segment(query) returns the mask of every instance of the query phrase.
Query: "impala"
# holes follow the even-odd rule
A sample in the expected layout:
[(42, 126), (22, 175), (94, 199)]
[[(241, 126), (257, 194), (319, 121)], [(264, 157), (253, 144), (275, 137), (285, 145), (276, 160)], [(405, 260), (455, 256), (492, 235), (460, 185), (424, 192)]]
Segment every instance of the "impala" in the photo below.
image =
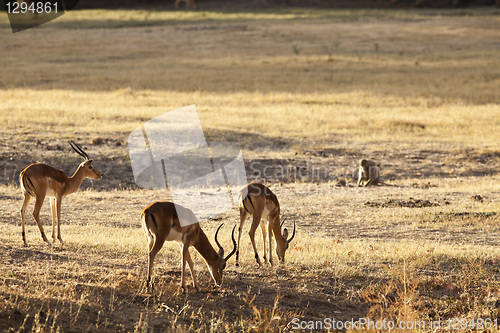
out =
[(69, 177), (63, 171), (42, 163), (31, 164), (20, 173), (20, 184), (24, 196), (24, 200), (21, 211), (22, 225), (22, 238), (26, 247), (28, 244), (26, 239), (25, 226), (25, 212), (31, 198), (35, 196), (35, 206), (33, 211), (33, 215), (41, 233), (43, 239), (49, 246), (51, 245), (46, 236), (42, 225), (40, 221), (40, 211), (46, 196), (50, 197), (51, 210), (52, 214), (52, 234), (53, 242), (55, 242), (55, 223), (57, 214), (57, 238), (62, 243), (60, 228), (61, 203), (62, 198), (76, 191), (80, 186), (85, 178), (89, 178), (98, 180), (102, 178), (101, 173), (92, 166), (92, 161), (79, 145), (70, 140), (69, 142), (74, 151), (85, 159), (78, 167), (73, 176)]
[[(258, 183), (250, 183), (240, 190), (239, 198), (240, 222), (236, 255), (236, 265), (239, 266), (239, 255), (241, 232), (248, 215), (252, 215), (253, 219), (249, 234), (254, 251), (256, 260), (259, 266), (261, 265), (255, 242), (255, 231), (260, 224), (263, 236), (264, 254), (263, 253), (264, 262), (266, 262), (266, 231), (269, 236), (269, 263), (273, 266), (272, 253), (272, 239), (274, 234), (277, 255), (280, 262), (284, 262), (285, 258), (285, 253), (290, 243), (293, 239), (295, 235), (295, 221), (293, 220), (293, 235), (288, 240), (288, 229), (285, 228), (282, 233), (281, 228), (285, 220), (280, 224), (279, 215), (280, 217), (280, 206), (277, 197), (269, 188), (262, 184)], [(267, 223), (267, 231), (266, 228), (266, 221)]]
[[(217, 229), (214, 236), (216, 244), (219, 248), (218, 252), (213, 248), (206, 235), (201, 228), (196, 218), (191, 210), (175, 204), (171, 202), (154, 202), (143, 210), (141, 216), (142, 225), (146, 234), (149, 247), (148, 273), (147, 284), (148, 289), (152, 288), (151, 280), (154, 258), (163, 246), (165, 241), (176, 241), (179, 245), (182, 254), (181, 265), (181, 286), (184, 293), (189, 293), (185, 283), (185, 270), (186, 262), (188, 263), (193, 281), (193, 285), (198, 291), (199, 289), (194, 273), (193, 263), (189, 251), (189, 246), (194, 246), (197, 251), (201, 254), (206, 262), (207, 267), (216, 286), (220, 287), (222, 283), (223, 273), (227, 260), (236, 252), (236, 242), (234, 236), (235, 225), (232, 232), (233, 249), (225, 258), (223, 249), (218, 241), (217, 236), (222, 224)], [(188, 225), (182, 226), (178, 216), (187, 219)]]

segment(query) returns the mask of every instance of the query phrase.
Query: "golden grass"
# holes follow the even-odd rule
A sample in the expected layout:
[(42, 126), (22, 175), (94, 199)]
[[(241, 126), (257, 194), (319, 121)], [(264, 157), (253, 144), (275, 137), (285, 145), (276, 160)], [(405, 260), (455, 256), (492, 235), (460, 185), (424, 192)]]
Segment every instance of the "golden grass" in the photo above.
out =
[[(363, 19), (354, 23), (298, 20), (284, 29), (279, 19), (264, 29), (256, 22), (243, 29), (229, 27), (227, 32), (202, 28), (195, 32), (172, 28), (108, 30), (106, 34), (78, 30), (73, 38), (62, 29), (49, 30), (54, 37), (49, 48), (37, 37), (43, 30), (3, 36), (5, 66), (1, 94), (1, 120), (4, 127), (11, 129), (23, 127), (25, 132), (35, 132), (37, 136), (49, 131), (84, 132), (102, 135), (109, 133), (127, 133), (144, 120), (188, 104), (197, 104), (202, 122), (209, 134), (211, 129), (235, 131), (239, 133), (262, 133), (270, 137), (300, 138), (315, 142), (345, 135), (362, 141), (401, 140), (411, 131), (413, 141), (445, 141), (485, 148), (494, 147), (499, 139), (499, 109), (496, 103), (500, 88), (498, 55), (490, 46), (494, 41), (498, 18), (426, 18), (412, 22)], [(221, 18), (208, 26), (224, 29), (225, 19)], [(45, 50), (35, 58), (28, 52), (29, 47)], [(189, 46), (197, 57), (185, 57), (187, 37)], [(36, 117), (37, 123), (26, 124), (23, 119)], [(248, 50), (246, 38), (254, 40), (256, 44)], [(281, 39), (269, 38), (268, 34), (285, 34)], [(370, 33), (377, 36), (376, 42), (368, 41)], [(90, 15), (94, 12), (77, 12), (75, 16)], [(206, 44), (207, 39), (220, 46), (214, 47)], [(142, 14), (127, 10), (127, 15)], [(424, 42), (430, 50), (421, 49)], [(30, 36), (36, 38), (26, 44)], [(286, 115), (288, 122), (280, 121)]]
[[(404, 142), (410, 132), (413, 145), (425, 145), (429, 140), (494, 150), (500, 138), (500, 109), (496, 104), (478, 105), (465, 105), (461, 103), (443, 103), (436, 106), (434, 99), (389, 97), (358, 92), (338, 94), (314, 94), (292, 95), (284, 93), (235, 93), (216, 97), (211, 94), (199, 92), (191, 93), (120, 90), (113, 92), (86, 92), (51, 90), (16, 90), (0, 91), (0, 99), (8, 102), (1, 104), (0, 121), (9, 129), (17, 128), (25, 134), (24, 139), (31, 140), (34, 136), (43, 137), (55, 132), (69, 137), (74, 133), (89, 133), (95, 137), (101, 136), (106, 137), (115, 134), (126, 140), (127, 134), (146, 120), (194, 101), (198, 106), (201, 121), (208, 135), (215, 131), (231, 130), (242, 135), (246, 133), (261, 133), (268, 137), (285, 137), (323, 144), (340, 135), (354, 143), (389, 141)], [(38, 121), (33, 123), (26, 123), (24, 119), (35, 117)], [(290, 120), (285, 123), (280, 120), (286, 115)]]
[[(207, 135), (221, 136), (214, 131), (230, 131), (238, 134), (259, 133), (271, 138), (279, 136), (323, 145), (334, 140), (354, 140), (353, 145), (364, 142), (403, 141), (409, 132), (413, 142), (441, 141), (493, 150), (499, 140), (500, 112), (497, 104), (500, 87), (499, 72), (500, 65), (494, 45), (500, 20), (484, 11), (469, 11), (465, 17), (446, 16), (451, 12), (297, 10), (244, 12), (94, 11), (74, 11), (49, 24), (25, 33), (3, 34), (0, 41), (4, 68), (0, 83), (1, 90), (0, 118), (5, 129), (15, 129), (41, 136), (48, 132), (90, 133), (96, 136), (118, 134), (123, 137), (144, 120), (185, 105), (197, 104)], [(72, 22), (83, 28), (67, 33), (66, 22)], [(133, 22), (152, 22), (153, 27), (136, 28)], [(23, 119), (34, 117), (39, 121), (27, 124)], [(108, 23), (121, 22), (122, 30)], [(92, 23), (104, 24), (94, 31)], [(50, 41), (40, 37), (50, 33)]]
[[(498, 193), (498, 188), (491, 188), (491, 192), (480, 192), (491, 200), (481, 204), (465, 198), (471, 183), (452, 188), (455, 192), (464, 191), (464, 201), (456, 201), (451, 205), (417, 209), (391, 208), (374, 209), (362, 204), (373, 197), (373, 192), (362, 192), (349, 189), (331, 189), (333, 192), (318, 194), (312, 192), (307, 195), (296, 195), (306, 188), (300, 184), (290, 184), (281, 189), (274, 189), (279, 196), (284, 207), (283, 214), (294, 216), (299, 226), (298, 235), (287, 254), (287, 261), (290, 266), (305, 269), (316, 269), (329, 266), (337, 270), (346, 270), (355, 275), (365, 275), (364, 270), (376, 263), (395, 264), (402, 258), (416, 257), (424, 268), (431, 260), (440, 265), (440, 260), (456, 260), (462, 262), (470, 258), (494, 261), (500, 257), (500, 249), (480, 241), (484, 233), (498, 233), (498, 216), (482, 220), (470, 215), (461, 226), (451, 213), (455, 212), (498, 213), (499, 205), (492, 196)], [(146, 242), (139, 220), (140, 211), (149, 203), (164, 196), (162, 191), (135, 190), (131, 191), (99, 191), (87, 190), (66, 198), (64, 205), (62, 232), (63, 239), (69, 244), (62, 246), (78, 251), (90, 251), (96, 254), (100, 252), (119, 257), (146, 257)], [(2, 236), (6, 242), (21, 242), (18, 222), (19, 188), (14, 186), (0, 187), (0, 195), (13, 198), (4, 213), (12, 218), (11, 222), (3, 227)], [(426, 237), (438, 230), (469, 231), (463, 243), (459, 238), (441, 241)], [(27, 227), (28, 241), (36, 246), (45, 247), (34, 221), (29, 215)], [(254, 262), (248, 235), (244, 230), (242, 264), (252, 266)], [(42, 208), (42, 219), (47, 234), (49, 234), (51, 221), (48, 204)], [(351, 230), (326, 231), (330, 223), (343, 225), (343, 218), (349, 221)], [(166, 243), (167, 253), (160, 256), (179, 258), (178, 245)], [(221, 229), (222, 244), (227, 249), (231, 248), (229, 228)], [(223, 215), (223, 220), (229, 225), (237, 222), (237, 209)], [(207, 234), (212, 236), (218, 224), (214, 221), (201, 224)], [(386, 198), (407, 196), (408, 189), (399, 194), (387, 191)], [(262, 250), (262, 239), (259, 232), (256, 238), (258, 248)], [(301, 207), (309, 204), (311, 213), (304, 214)], [(342, 217), (338, 211), (348, 211), (350, 215)], [(245, 230), (249, 229), (250, 219), (245, 223)], [(446, 217), (435, 221), (431, 221), (438, 216)], [(324, 225), (317, 225), (318, 220), (324, 221)], [(412, 195), (419, 196), (418, 191), (412, 191)], [(389, 235), (395, 233), (399, 236), (395, 238)], [(56, 243), (55, 249), (62, 247)], [(195, 258), (202, 259), (196, 253)], [(337, 205), (331, 206), (332, 200)], [(499, 182), (493, 182), (498, 187)], [(343, 201), (346, 196), (349, 200)]]
[[(315, 321), (330, 315), (347, 321), (357, 317), (413, 319), (498, 318), (499, 212), (498, 144), (500, 137), (498, 30), (500, 26), (497, 10), (431, 11), (368, 11), (295, 9), (251, 12), (174, 12), (157, 10), (75, 11), (36, 29), (11, 35), (5, 15), (0, 15), (0, 124), (1, 131), (0, 178), (1, 223), (0, 327), (17, 331), (258, 331), (284, 330), (294, 317)], [(202, 291), (185, 296), (179, 293), (179, 250), (176, 244), (166, 244), (155, 262), (156, 293), (145, 292), (146, 241), (140, 226), (139, 213), (148, 203), (165, 198), (164, 192), (131, 188), (126, 142), (129, 132), (150, 118), (189, 104), (196, 104), (207, 139), (240, 143), (248, 164), (256, 160), (260, 165), (298, 167), (306, 164), (327, 169), (333, 177), (318, 180), (312, 177), (287, 181), (270, 177), (270, 186), (280, 199), (283, 213), (297, 219), (297, 236), (286, 255), (286, 265), (256, 269), (246, 226), (242, 240), (241, 268), (228, 264), (222, 290), (208, 287), (209, 275), (199, 255), (193, 254)], [(106, 175), (100, 182), (84, 183), (85, 189), (63, 200), (62, 237), (66, 244), (46, 247), (31, 216), (27, 226), (28, 249), (21, 244), (19, 211), (22, 197), (16, 180), (20, 170), (33, 161), (42, 161), (74, 171), (78, 160), (64, 148), (69, 138), (81, 141)], [(355, 189), (355, 164), (362, 155), (382, 162), (383, 187)], [(225, 225), (221, 232), (224, 248), (230, 248), (229, 229), (238, 219), (237, 209), (218, 217)], [(41, 211), (45, 232), (50, 235), (50, 214), (47, 202)], [(423, 199), (438, 205), (414, 209), (403, 204)], [(219, 220), (202, 224), (211, 239)], [(262, 248), (261, 236), (257, 233), (257, 247)], [(347, 186), (335, 186), (340, 178)]]
[[(388, 208), (379, 210), (377, 215), (360, 222), (360, 226), (352, 225), (369, 210), (361, 207), (369, 193), (351, 193), (349, 202), (341, 202), (336, 193), (320, 196), (297, 196), (291, 191), (283, 191), (280, 196), (289, 214), (295, 215), (299, 226), (297, 237), (287, 253), (287, 264), (273, 269), (266, 267), (256, 270), (247, 233), (243, 234), (241, 268), (228, 265), (224, 288), (218, 292), (209, 290), (209, 295), (195, 293), (186, 298), (179, 293), (179, 251), (176, 245), (167, 243), (157, 258), (154, 274), (157, 290), (153, 297), (145, 293), (146, 257), (146, 241), (139, 224), (138, 212), (142, 205), (161, 195), (156, 191), (112, 191), (106, 192), (87, 190), (67, 198), (64, 206), (62, 232), (66, 244), (48, 248), (42, 240), (32, 218), (27, 225), (29, 248), (23, 248), (18, 223), (2, 224), (0, 239), (11, 261), (1, 273), (0, 291), (7, 296), (5, 303), (12, 313), (31, 313), (26, 318), (28, 327), (42, 327), (49, 331), (56, 331), (59, 326), (69, 329), (83, 325), (92, 330), (119, 330), (125, 318), (118, 313), (126, 313), (136, 327), (146, 328), (161, 320), (164, 325), (172, 325), (172, 330), (192, 330), (206, 326), (205, 320), (224, 331), (232, 331), (240, 327), (284, 327), (294, 318), (320, 318), (331, 315), (323, 306), (305, 315), (294, 303), (303, 298), (319, 299), (329, 304), (334, 299), (344, 302), (348, 299), (373, 305), (367, 316), (374, 319), (409, 318), (428, 320), (427, 311), (417, 310), (428, 296), (425, 290), (450, 290), (452, 299), (470, 307), (494, 296), (486, 296), (499, 286), (491, 274), (500, 257), (499, 247), (477, 242), (481, 235), (469, 234), (468, 241), (426, 239), (425, 228), (415, 231), (414, 223), (437, 209), (427, 209), (423, 212)], [(313, 219), (327, 221), (336, 210), (349, 211), (352, 204), (361, 205), (359, 215), (350, 217), (345, 220), (354, 230), (346, 237), (309, 229)], [(493, 318), (497, 312), (476, 306), (468, 312), (438, 298), (434, 308), (444, 318), (465, 314)], [(214, 309), (213, 298), (241, 306), (245, 317), (236, 320), (233, 312), (227, 309), (212, 318), (204, 309)], [(0, 190), (1, 197), (11, 197), (13, 202), (4, 213), (18, 219), (18, 187), (4, 185)], [(192, 251), (198, 278), (204, 287), (209, 277), (200, 256)], [(313, 201), (312, 215), (294, 211), (291, 207), (303, 207)], [(222, 219), (229, 225), (237, 219), (237, 211), (231, 211)], [(223, 227), (221, 234), (224, 247), (229, 248), (229, 231)], [(485, 221), (489, 231), (498, 234), (498, 221)], [(50, 218), (48, 207), (43, 207), (42, 220), (47, 228)], [(208, 235), (212, 235), (217, 223), (202, 224)], [(454, 211), (464, 211), (470, 203), (454, 205)], [(387, 227), (397, 234), (397, 239), (384, 232)], [(460, 291), (470, 294), (468, 300), (454, 293)], [(340, 318), (347, 319), (354, 314), (341, 312)], [(396, 299), (388, 308), (386, 296)], [(450, 230), (457, 231), (457, 224), (450, 221)], [(481, 285), (486, 294), (474, 292)], [(328, 207), (326, 202), (337, 202), (336, 207)], [(270, 298), (262, 296), (260, 290), (271, 294)], [(491, 203), (489, 208), (498, 209), (498, 203)], [(359, 227), (371, 227), (359, 233)], [(261, 240), (258, 233), (257, 242), (260, 250)], [(135, 306), (135, 302), (144, 302), (143, 306)], [(281, 301), (272, 303), (277, 296)]]

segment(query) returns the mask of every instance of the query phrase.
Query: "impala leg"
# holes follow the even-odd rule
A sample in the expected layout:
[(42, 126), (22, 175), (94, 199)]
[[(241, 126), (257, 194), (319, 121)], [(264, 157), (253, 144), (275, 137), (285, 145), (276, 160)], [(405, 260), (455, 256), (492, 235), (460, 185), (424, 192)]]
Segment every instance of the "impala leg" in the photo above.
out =
[(148, 259), (148, 270), (147, 285), (147, 289), (150, 290), (152, 289), (152, 283), (151, 279), (153, 269), (153, 265), (154, 259), (156, 255), (156, 252), (150, 251)]
[[(57, 221), (57, 237), (61, 244), (63, 243), (63, 241), (61, 235), (60, 227), (61, 211), (61, 207), (62, 197), (58, 197), (55, 201), (56, 201)], [(53, 236), (54, 238), (54, 235)]]
[(194, 265), (190, 255), (189, 251), (186, 251), (186, 258), (189, 268), (192, 278), (193, 282), (193, 286), (199, 291), (200, 289), (195, 277), (194, 269)]
[(163, 245), (163, 241), (157, 241), (153, 236), (152, 238), (148, 238), (149, 251), (148, 266), (148, 270), (147, 287), (149, 291), (152, 290), (152, 280), (153, 264), (156, 254), (159, 252)]
[(22, 238), (25, 246), (29, 245), (27, 243), (25, 229), (25, 215), (27, 207), (30, 201), (31, 197), (28, 193), (24, 193), (24, 199), (21, 211), (22, 225)]
[(261, 214), (257, 214), (256, 210), (255, 212), (254, 210), (253, 221), (249, 234), (254, 251), (255, 257), (256, 260), (260, 268), (261, 264), (261, 263), (259, 258), (255, 241), (255, 234), (256, 230), (260, 223), (261, 219)]
[(248, 214), (244, 209), (240, 208), (240, 225), (238, 231), (237, 247), (236, 254), (236, 266), (239, 266), (239, 258), (240, 242), (242, 231), (243, 226), (247, 218)]
[(45, 197), (43, 196), (37, 196), (36, 198), (35, 205), (33, 213), (33, 216), (38, 226), (41, 233), (41, 235), (44, 241), (50, 246), (51, 246), (51, 244), (48, 240), (44, 232), (44, 230), (39, 217), (41, 208)]
[(55, 233), (56, 217), (56, 205), (55, 201), (56, 199), (52, 197), (50, 197), (50, 201), (52, 217), (52, 235), (53, 243), (55, 243), (56, 237)]
[(187, 256), (189, 256), (188, 250), (188, 246), (186, 244), (182, 244), (181, 246), (180, 244), (182, 251), (182, 257), (181, 262), (182, 260), (181, 271), (181, 286), (183, 290), (183, 292), (187, 294), (188, 293), (188, 289), (185, 284), (185, 270), (187, 258)]
[(262, 221), (261, 221), (260, 225), (262, 233), (263, 239), (263, 260), (265, 264), (267, 262), (266, 259), (267, 258), (266, 253), (267, 230), (266, 229), (266, 222)]
[(269, 216), (268, 228), (269, 246), (269, 262), (273, 267), (272, 252), (272, 247), (273, 229), (273, 224), (276, 223), (279, 225), (280, 221), (279, 219), (279, 215), (275, 216)]

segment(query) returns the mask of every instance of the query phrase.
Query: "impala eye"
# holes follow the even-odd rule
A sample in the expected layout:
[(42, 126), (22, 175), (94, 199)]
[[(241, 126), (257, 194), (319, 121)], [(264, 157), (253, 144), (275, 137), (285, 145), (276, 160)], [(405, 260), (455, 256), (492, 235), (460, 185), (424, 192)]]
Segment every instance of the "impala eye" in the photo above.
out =
[(89, 168), (91, 170), (94, 168), (90, 165)]

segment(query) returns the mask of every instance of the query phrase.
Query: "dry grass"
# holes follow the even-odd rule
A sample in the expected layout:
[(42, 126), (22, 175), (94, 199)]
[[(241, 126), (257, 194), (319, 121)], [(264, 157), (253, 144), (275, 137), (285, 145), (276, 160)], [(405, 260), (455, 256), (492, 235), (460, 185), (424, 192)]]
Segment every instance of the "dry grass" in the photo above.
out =
[[(278, 331), (292, 328), (293, 318), (314, 322), (326, 318), (348, 321), (359, 318), (432, 321), (456, 318), (500, 318), (499, 148), (500, 134), (498, 31), (500, 23), (496, 10), (439, 11), (353, 11), (295, 9), (252, 12), (74, 11), (45, 26), (11, 35), (5, 16), (0, 16), (0, 129), (0, 263), (0, 330), (13, 332), (148, 331), (253, 332)], [(207, 139), (235, 142), (242, 145), (249, 178), (268, 182), (280, 199), (283, 212), (297, 220), (297, 236), (287, 253), (287, 265), (256, 269), (248, 236), (243, 235), (242, 266), (228, 265), (222, 290), (209, 286), (209, 275), (199, 255), (194, 255), (202, 293), (180, 294), (179, 252), (176, 244), (166, 244), (155, 264), (156, 291), (151, 295), (145, 291), (146, 241), (139, 224), (139, 211), (148, 204), (165, 197), (164, 192), (136, 189), (128, 160), (127, 137), (131, 130), (150, 118), (188, 104), (196, 104)], [(41, 160), (72, 173), (80, 159), (68, 150), (66, 139), (81, 141), (105, 176), (101, 181), (83, 183), (82, 190), (63, 201), (62, 236), (66, 243), (47, 248), (30, 216), (27, 230), (30, 247), (22, 247), (19, 211), (22, 197), (16, 180), (22, 167)], [(373, 188), (355, 188), (356, 161), (364, 155), (380, 161), (383, 185)], [(236, 209), (202, 225), (210, 236), (219, 222), (232, 226), (239, 219)], [(50, 229), (48, 204), (41, 210), (46, 232)], [(229, 227), (222, 230), (223, 246), (229, 246)]]

